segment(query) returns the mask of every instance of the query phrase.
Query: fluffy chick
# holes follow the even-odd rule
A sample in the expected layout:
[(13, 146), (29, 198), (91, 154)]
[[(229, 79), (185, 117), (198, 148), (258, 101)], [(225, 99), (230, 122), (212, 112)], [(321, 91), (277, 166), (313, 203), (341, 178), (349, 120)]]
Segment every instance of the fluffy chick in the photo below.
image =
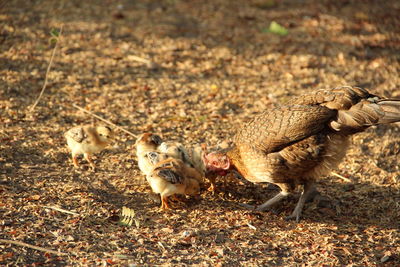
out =
[(200, 188), (198, 172), (192, 168), (188, 167), (184, 162), (178, 159), (173, 158), (169, 158), (156, 164), (156, 165), (150, 174), (146, 177), (153, 191), (161, 196), (161, 209), (163, 210), (170, 209), (170, 205), (168, 203), (168, 197), (176, 194), (191, 195), (196, 195), (200, 193)]
[(159, 153), (158, 151), (150, 151), (148, 152), (137, 155), (138, 159), (138, 164), (139, 168), (142, 172), (146, 176), (150, 174), (158, 162), (171, 158), (169, 156), (163, 153)]
[(186, 148), (182, 144), (178, 142), (164, 141), (156, 148), (162, 153), (164, 153), (173, 158), (182, 160), (185, 164), (193, 168), (194, 166), (191, 160), (188, 152)]
[(92, 168), (95, 169), (95, 165), (91, 158), (91, 154), (101, 152), (110, 143), (114, 135), (112, 129), (107, 126), (97, 126), (85, 125), (75, 127), (67, 131), (64, 135), (67, 141), (68, 146), (71, 151), (72, 156), (72, 160), (75, 168), (78, 168), (79, 166), (77, 159), (77, 155), (83, 154), (84, 157), (89, 163)]
[(136, 148), (136, 153), (139, 154), (144, 154), (151, 151), (156, 151), (158, 146), (163, 142), (160, 136), (156, 134), (150, 133), (142, 133), (137, 139), (135, 144)]
[(157, 148), (162, 142), (161, 137), (155, 134), (149, 133), (144, 133), (139, 136), (135, 144), (136, 146), (136, 152), (138, 163), (139, 168), (146, 176), (150, 174), (154, 167), (157, 163), (168, 158), (169, 157), (165, 154), (158, 152)]

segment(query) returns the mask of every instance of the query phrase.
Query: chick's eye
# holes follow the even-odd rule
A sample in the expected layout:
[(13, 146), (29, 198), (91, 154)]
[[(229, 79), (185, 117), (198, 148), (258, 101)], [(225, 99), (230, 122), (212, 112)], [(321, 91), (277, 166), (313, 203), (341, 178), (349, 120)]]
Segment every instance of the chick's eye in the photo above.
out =
[(99, 136), (103, 136), (103, 134), (99, 134)]

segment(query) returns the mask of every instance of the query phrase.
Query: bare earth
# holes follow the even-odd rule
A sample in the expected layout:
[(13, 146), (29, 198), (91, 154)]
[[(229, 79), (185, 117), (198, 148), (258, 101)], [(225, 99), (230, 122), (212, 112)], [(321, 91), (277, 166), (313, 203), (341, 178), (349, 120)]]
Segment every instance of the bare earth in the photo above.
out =
[[(70, 105), (76, 104), (136, 134), (148, 131), (160, 133), (166, 139), (181, 141), (188, 145), (206, 143), (211, 147), (231, 138), (238, 127), (256, 113), (308, 91), (345, 85), (360, 86), (382, 96), (400, 98), (400, 2), (396, 0), (383, 1), (289, 0), (244, 0), (82, 1), (16, 0), (0, 2), (0, 240), (0, 265), (125, 265), (277, 266), (400, 266), (400, 125), (380, 126), (355, 136), (347, 156), (336, 172), (348, 178), (350, 182), (334, 176), (320, 179), (318, 187), (324, 198), (307, 204), (301, 223), (284, 221), (297, 202), (295, 197), (288, 199), (273, 212), (252, 212), (238, 203), (259, 204), (276, 194), (278, 188), (235, 179), (218, 181), (219, 192), (215, 196), (203, 189), (200, 199), (188, 198), (185, 205), (171, 212), (159, 212), (159, 200), (150, 194), (150, 189), (137, 167), (134, 146), (135, 138), (118, 130), (116, 145), (96, 157), (97, 172), (88, 171), (88, 164), (81, 159), (81, 170), (74, 170), (62, 133), (76, 125), (99, 121)], [(53, 48), (50, 30), (63, 28), (45, 93), (32, 113), (29, 109), (39, 95)], [(120, 226), (118, 222), (123, 205), (135, 211), (137, 226)], [(289, 35), (281, 36), (264, 31), (273, 20), (289, 29)], [(135, 56), (152, 60), (159, 67), (154, 69), (136, 60)], [(26, 244), (53, 250), (49, 252), (28, 248)], [(57, 207), (76, 214), (56, 210), (50, 207)], [(10, 244), (9, 240), (19, 241), (23, 244)]]

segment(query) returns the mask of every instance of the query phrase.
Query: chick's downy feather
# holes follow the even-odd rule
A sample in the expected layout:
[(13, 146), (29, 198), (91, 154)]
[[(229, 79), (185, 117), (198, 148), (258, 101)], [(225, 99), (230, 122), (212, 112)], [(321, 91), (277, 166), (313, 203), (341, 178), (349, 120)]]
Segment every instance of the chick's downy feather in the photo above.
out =
[(114, 135), (112, 129), (107, 126), (97, 126), (86, 125), (82, 126), (78, 126), (70, 129), (64, 135), (67, 141), (68, 146), (71, 151), (72, 157), (73, 162), (75, 167), (78, 167), (77, 155), (83, 154), (85, 158), (90, 164), (94, 169), (95, 165), (91, 159), (91, 155), (99, 152), (103, 150), (111, 141)]
[(168, 155), (159, 152), (158, 147), (162, 142), (161, 136), (151, 133), (144, 133), (139, 136), (135, 144), (136, 148), (136, 154), (138, 161), (138, 166), (142, 173), (146, 175), (150, 174), (154, 167), (157, 163), (168, 158)]
[(195, 175), (193, 177), (194, 172), (188, 172), (188, 168), (185, 163), (178, 159), (173, 158), (169, 158), (156, 164), (156, 165), (152, 171), (147, 177), (147, 181), (148, 181), (154, 193), (160, 194), (162, 203), (161, 208), (164, 209), (169, 209), (168, 198), (169, 196), (177, 194), (190, 195), (194, 195), (198, 194), (200, 189), (200, 185), (198, 179)]

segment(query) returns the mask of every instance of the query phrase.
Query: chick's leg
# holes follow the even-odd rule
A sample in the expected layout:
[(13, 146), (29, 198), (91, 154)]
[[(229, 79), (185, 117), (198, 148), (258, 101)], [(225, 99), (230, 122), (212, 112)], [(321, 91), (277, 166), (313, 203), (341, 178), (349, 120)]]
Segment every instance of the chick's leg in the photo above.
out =
[(89, 163), (93, 170), (94, 168), (95, 170), (95, 165), (92, 159), (91, 158), (90, 154), (88, 153), (84, 153), (84, 157)]
[(173, 196), (172, 194), (172, 198), (177, 202), (180, 204), (184, 204), (184, 200), (183, 202), (175, 193)]
[(168, 204), (168, 197), (165, 196), (161, 196), (161, 205), (160, 209), (163, 211), (170, 209), (170, 206)]
[(75, 168), (79, 168), (78, 160), (77, 159), (77, 155), (74, 153), (72, 153), (72, 158), (73, 164)]
[(276, 195), (275, 196), (256, 208), (257, 211), (264, 211), (269, 209), (276, 204), (288, 196), (294, 188), (291, 186), (287, 184), (276, 184), (281, 188), (281, 192)]
[(301, 216), (302, 210), (306, 202), (311, 198), (317, 193), (317, 191), (315, 187), (314, 181), (307, 181), (305, 185), (304, 183), (304, 189), (294, 210), (291, 215), (286, 218), (287, 219), (295, 219), (297, 223), (298, 222), (299, 222)]

